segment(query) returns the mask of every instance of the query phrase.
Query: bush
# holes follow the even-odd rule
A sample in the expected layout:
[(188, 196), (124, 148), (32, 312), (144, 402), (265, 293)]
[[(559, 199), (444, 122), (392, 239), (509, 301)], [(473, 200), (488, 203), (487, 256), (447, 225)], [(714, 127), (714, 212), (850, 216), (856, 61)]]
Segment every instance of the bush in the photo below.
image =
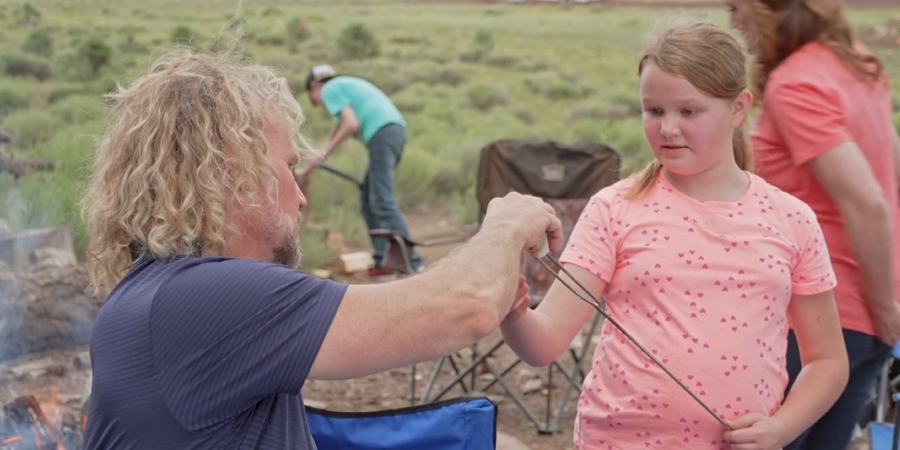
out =
[(478, 84), (468, 89), (468, 98), (471, 105), (475, 108), (481, 111), (487, 111), (497, 106), (503, 105), (507, 103), (508, 96), (505, 90), (497, 87), (484, 84)]
[(263, 11), (261, 15), (262, 17), (279, 16), (283, 15), (283, 13), (280, 9), (273, 7), (269, 6), (271, 7), (268, 7)]
[(23, 77), (32, 76), (41, 81), (49, 79), (53, 73), (52, 69), (48, 63), (41, 59), (24, 55), (7, 54), (0, 57), (0, 67), (2, 67), (2, 73), (9, 76), (18, 76)]
[(493, 50), (494, 46), (494, 40), (493, 35), (491, 31), (484, 29), (480, 29), (476, 34), (474, 41), (477, 48), (489, 51)]
[(517, 109), (515, 114), (516, 118), (520, 121), (525, 124), (531, 125), (537, 122), (537, 118), (535, 114), (531, 109), (526, 106), (522, 106)]
[(198, 39), (197, 36), (192, 28), (186, 25), (179, 25), (172, 30), (170, 39), (173, 44), (185, 45), (190, 46)]
[(579, 86), (576, 82), (556, 74), (548, 74), (546, 75), (525, 79), (524, 84), (532, 93), (542, 96), (551, 100), (564, 100), (585, 97), (594, 92), (589, 88)]
[(81, 68), (87, 71), (90, 77), (94, 77), (103, 67), (110, 65), (112, 54), (112, 49), (103, 37), (96, 35), (92, 35), (80, 43), (76, 52), (76, 59)]
[(29, 106), (30, 100), (29, 95), (20, 89), (8, 86), (0, 86), (0, 116), (4, 116), (17, 109), (25, 108)]
[(147, 53), (150, 51), (147, 45), (135, 39), (134, 33), (127, 33), (124, 39), (119, 43), (118, 47), (121, 53)]
[(47, 112), (38, 110), (28, 110), (11, 113), (4, 121), (4, 127), (13, 137), (13, 143), (16, 147), (23, 148), (32, 148), (45, 141), (51, 137), (61, 125), (61, 121)]
[(83, 94), (87, 90), (82, 84), (58, 84), (51, 89), (47, 100), (52, 104), (60, 101), (74, 94)]
[(267, 46), (280, 46), (284, 45), (287, 41), (286, 37), (279, 33), (268, 33), (260, 35), (258, 38), (257, 36), (256, 42), (261, 45)]
[(42, 28), (35, 30), (28, 35), (22, 45), (22, 51), (44, 57), (48, 57), (52, 56), (53, 50), (53, 39), (52, 32), (46, 28)]
[(348, 26), (342, 30), (341, 34), (337, 41), (338, 46), (345, 57), (353, 59), (360, 58), (370, 58), (378, 55), (380, 51), (380, 45), (374, 34), (363, 24), (357, 23)]
[(103, 110), (103, 104), (101, 99), (97, 96), (79, 95), (74, 95), (66, 98), (53, 105), (51, 109), (52, 114), (67, 124), (78, 124), (101, 117)]
[(423, 74), (420, 74), (415, 77), (415, 80), (424, 82), (432, 86), (441, 84), (445, 84), (456, 87), (465, 81), (464, 76), (457, 70), (451, 67), (441, 66), (443, 67), (435, 68)]
[(13, 12), (14, 17), (18, 24), (22, 25), (35, 26), (40, 21), (41, 15), (40, 11), (30, 3), (26, 2), (18, 6)]

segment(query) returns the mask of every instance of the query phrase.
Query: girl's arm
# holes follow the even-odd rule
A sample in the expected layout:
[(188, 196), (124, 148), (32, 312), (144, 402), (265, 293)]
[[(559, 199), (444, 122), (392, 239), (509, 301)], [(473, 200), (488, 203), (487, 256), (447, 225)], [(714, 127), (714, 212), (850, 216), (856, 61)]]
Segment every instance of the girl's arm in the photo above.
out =
[(725, 433), (725, 438), (733, 443), (733, 449), (753, 448), (778, 449), (789, 443), (819, 419), (830, 409), (846, 386), (849, 375), (849, 365), (833, 291), (808, 296), (793, 295), (788, 312), (798, 343), (803, 367), (782, 407), (770, 418), (752, 413), (732, 421), (733, 431)]
[(803, 367), (782, 407), (773, 417), (782, 419), (791, 440), (808, 428), (820, 418), (831, 408), (845, 388), (849, 375), (848, 357), (844, 341), (833, 291), (828, 291), (824, 293), (806, 296), (793, 295), (788, 311), (792, 326), (797, 339)]
[[(580, 299), (556, 279), (537, 308), (533, 310), (525, 305), (511, 313), (501, 324), (501, 331), (509, 347), (528, 364), (534, 366), (544, 366), (553, 362), (566, 350), (574, 338), (594, 312), (594, 308)], [(562, 264), (570, 273), (596, 297), (600, 298), (606, 287), (606, 282), (581, 267), (570, 264)], [(570, 285), (581, 292), (576, 284), (560, 270), (559, 275)]]

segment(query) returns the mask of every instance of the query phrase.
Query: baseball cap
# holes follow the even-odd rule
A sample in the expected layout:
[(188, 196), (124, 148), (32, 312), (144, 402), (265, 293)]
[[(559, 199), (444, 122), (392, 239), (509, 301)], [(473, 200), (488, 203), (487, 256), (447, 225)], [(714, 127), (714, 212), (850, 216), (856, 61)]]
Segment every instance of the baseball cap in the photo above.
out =
[(309, 91), (312, 82), (316, 81), (320, 81), (331, 78), (337, 75), (334, 69), (329, 65), (326, 64), (314, 66), (308, 75), (306, 81), (306, 90)]

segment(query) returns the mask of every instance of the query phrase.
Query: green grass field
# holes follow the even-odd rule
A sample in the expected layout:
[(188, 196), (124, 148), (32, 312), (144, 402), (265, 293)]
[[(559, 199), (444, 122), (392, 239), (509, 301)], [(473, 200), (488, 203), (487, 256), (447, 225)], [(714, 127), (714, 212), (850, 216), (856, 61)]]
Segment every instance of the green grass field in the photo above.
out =
[[(410, 210), (428, 202), (443, 203), (464, 222), (475, 220), (474, 182), (478, 149), (492, 141), (505, 138), (533, 138), (566, 142), (593, 141), (610, 145), (623, 155), (626, 172), (642, 166), (650, 159), (640, 125), (636, 60), (643, 38), (659, 24), (676, 17), (701, 17), (727, 25), (725, 9), (616, 8), (599, 5), (571, 6), (445, 3), (380, 0), (306, 3), (265, 1), (247, 2), (239, 13), (236, 2), (206, 0), (141, 2), (133, 0), (52, 0), (28, 3), (15, 1), (0, 4), (0, 124), (16, 138), (8, 152), (22, 158), (48, 158), (58, 162), (55, 172), (27, 175), (16, 187), (11, 176), (0, 174), (0, 216), (8, 219), (13, 229), (70, 223), (76, 231), (76, 247), (81, 253), (85, 245), (77, 204), (96, 138), (104, 126), (102, 94), (120, 82), (127, 83), (176, 40), (188, 40), (197, 48), (215, 47), (218, 35), (238, 20), (250, 32), (245, 51), (259, 63), (275, 66), (290, 82), (308, 115), (307, 136), (320, 143), (333, 125), (323, 110), (310, 108), (301, 88), (306, 71), (314, 64), (329, 63), (342, 73), (366, 77), (389, 92), (409, 121), (409, 143), (396, 181), (402, 208)], [(366, 244), (354, 186), (328, 174), (316, 174), (311, 221), (341, 232), (350, 244)], [(879, 38), (881, 30), (898, 23), (900, 8), (851, 11), (851, 18), (861, 35), (884, 60), (900, 94), (900, 50)], [(361, 145), (353, 141), (328, 162), (357, 175), (363, 172), (367, 158)], [(358, 25), (374, 39), (340, 40), (345, 28)], [(306, 243), (307, 270), (323, 260), (314, 243)], [(364, 53), (377, 47), (377, 53), (366, 56), (352, 55), (354, 49)], [(304, 32), (297, 31), (296, 21), (304, 23)]]

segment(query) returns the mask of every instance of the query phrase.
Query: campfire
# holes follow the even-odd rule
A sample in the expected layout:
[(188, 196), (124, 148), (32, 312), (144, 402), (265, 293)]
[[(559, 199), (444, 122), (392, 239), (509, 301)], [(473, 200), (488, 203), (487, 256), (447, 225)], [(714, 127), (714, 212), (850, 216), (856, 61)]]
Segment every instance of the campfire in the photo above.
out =
[(0, 450), (82, 450), (83, 429), (70, 414), (62, 415), (61, 420), (53, 421), (49, 419), (34, 396), (29, 395), (17, 398), (3, 407), (4, 418), (0, 424)]

